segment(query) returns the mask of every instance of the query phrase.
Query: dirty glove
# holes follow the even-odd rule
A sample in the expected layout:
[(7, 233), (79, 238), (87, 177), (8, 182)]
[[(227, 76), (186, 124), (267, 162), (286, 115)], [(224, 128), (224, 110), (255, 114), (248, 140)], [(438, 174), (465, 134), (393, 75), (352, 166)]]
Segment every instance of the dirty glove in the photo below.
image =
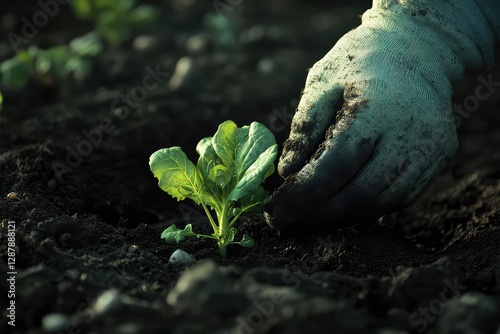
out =
[(361, 26), (345, 35), (324, 58), (317, 62), (309, 72), (302, 97), (292, 123), (289, 139), (285, 142), (278, 169), (285, 182), (275, 195), (273, 204), (269, 211), (273, 224), (279, 227), (291, 227), (300, 221), (309, 226), (337, 226), (362, 222), (405, 207), (417, 198), (455, 152), (458, 147), (454, 115), (451, 102), (452, 83), (462, 77), (465, 69), (485, 67), (493, 63), (494, 34), (500, 35), (500, 0), (374, 0), (372, 8), (363, 15)]

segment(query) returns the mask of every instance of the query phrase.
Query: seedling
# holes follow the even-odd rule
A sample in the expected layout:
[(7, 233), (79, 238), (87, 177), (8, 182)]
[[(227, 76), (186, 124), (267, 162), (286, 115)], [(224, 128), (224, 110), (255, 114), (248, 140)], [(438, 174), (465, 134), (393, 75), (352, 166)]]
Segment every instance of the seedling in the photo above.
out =
[(203, 207), (214, 233), (210, 235), (200, 234), (193, 232), (191, 224), (186, 225), (184, 229), (178, 229), (174, 224), (165, 229), (160, 237), (168, 243), (179, 243), (188, 237), (207, 238), (216, 240), (219, 252), (223, 257), (227, 258), (227, 246), (231, 244), (237, 244), (244, 247), (253, 247), (255, 243), (251, 237), (245, 234), (240, 241), (234, 241), (238, 232), (234, 225), (242, 214), (246, 212), (262, 212), (264, 204), (271, 198), (268, 193), (261, 185), (267, 177), (274, 173), (274, 164), (277, 154), (277, 146), (273, 134), (263, 125), (257, 122), (238, 128), (234, 122), (229, 120), (221, 124), (214, 136), (202, 139), (198, 144), (196, 150), (200, 156), (196, 165), (190, 161), (180, 147), (174, 147), (161, 149), (152, 154), (149, 162), (151, 170), (159, 182), (159, 187), (173, 197), (180, 201), (188, 198)]

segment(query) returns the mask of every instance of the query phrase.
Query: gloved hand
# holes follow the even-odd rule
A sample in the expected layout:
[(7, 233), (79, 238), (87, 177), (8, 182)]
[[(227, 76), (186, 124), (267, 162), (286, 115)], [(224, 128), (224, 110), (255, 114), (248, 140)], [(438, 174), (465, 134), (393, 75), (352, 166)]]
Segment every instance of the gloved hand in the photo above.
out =
[[(496, 17), (496, 30), (500, 21), (499, 0), (405, 0), (375, 0), (372, 8), (363, 15), (361, 26), (345, 35), (324, 58), (317, 62), (309, 72), (302, 97), (292, 123), (290, 137), (285, 143), (278, 167), (279, 174), (286, 179), (284, 184), (275, 194), (269, 214), (274, 225), (287, 228), (301, 222), (309, 226), (336, 226), (359, 223), (364, 219), (376, 219), (382, 215), (405, 207), (417, 198), (455, 152), (458, 146), (453, 109), (451, 102), (452, 88), (451, 83), (461, 78), (465, 69), (484, 67), (493, 63), (494, 34), (490, 18)], [(480, 2), (496, 7), (497, 12), (486, 15)]]

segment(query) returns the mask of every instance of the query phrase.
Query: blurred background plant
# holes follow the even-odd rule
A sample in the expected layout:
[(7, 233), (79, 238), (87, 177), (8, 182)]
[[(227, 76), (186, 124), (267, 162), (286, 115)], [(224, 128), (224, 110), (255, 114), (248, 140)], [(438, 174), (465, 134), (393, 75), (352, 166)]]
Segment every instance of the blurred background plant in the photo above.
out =
[(26, 50), (20, 50), (15, 56), (0, 63), (1, 82), (4, 87), (15, 90), (20, 90), (25, 88), (31, 79), (45, 86), (63, 86), (70, 80), (80, 81), (86, 78), (90, 73), (92, 69), (91, 57), (95, 56), (102, 51), (102, 44), (97, 35), (92, 32), (74, 39), (67, 45), (56, 46), (45, 50), (41, 50), (36, 46), (31, 46)]
[[(72, 0), (69, 4), (69, 8), (78, 20), (91, 23), (91, 31), (73, 39), (67, 44), (46, 47), (42, 48), (34, 44), (28, 45), (25, 49), (21, 49), (9, 58), (0, 62), (0, 89), (8, 96), (8, 90), (19, 91), (25, 89), (31, 82), (39, 86), (55, 88), (59, 90), (71, 87), (81, 82), (91, 75), (97, 61), (94, 59), (106, 48), (117, 49), (147, 28), (152, 29), (152, 25), (157, 21), (162, 11), (153, 5), (141, 4), (136, 7), (135, 0)], [(4, 98), (0, 97), (0, 108)]]
[(160, 11), (155, 6), (144, 4), (136, 6), (134, 0), (74, 0), (70, 2), (70, 6), (77, 17), (84, 21), (89, 21), (93, 22), (95, 29), (112, 47), (116, 47), (131, 37), (134, 32), (153, 23), (158, 19)]
[(214, 43), (217, 48), (223, 50), (227, 51), (231, 51), (235, 49), (238, 45), (238, 32), (234, 24), (228, 16), (220, 15), (213, 13), (207, 13), (204, 18), (203, 22), (205, 27), (210, 33), (212, 37)]

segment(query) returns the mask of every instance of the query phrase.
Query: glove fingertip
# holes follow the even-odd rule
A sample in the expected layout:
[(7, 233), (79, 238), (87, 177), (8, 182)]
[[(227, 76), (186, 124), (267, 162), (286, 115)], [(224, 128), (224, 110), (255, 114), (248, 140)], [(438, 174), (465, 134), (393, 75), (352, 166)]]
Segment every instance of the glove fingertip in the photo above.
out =
[(285, 142), (283, 152), (279, 159), (277, 168), (278, 172), (281, 177), (285, 178), (297, 171), (299, 163), (302, 161), (299, 157), (298, 151), (300, 153), (298, 142), (294, 142), (289, 139)]
[(337, 114), (344, 104), (343, 94), (345, 90), (340, 86), (335, 86), (318, 94), (316, 90), (310, 90), (303, 95), (291, 125), (290, 137), (284, 142), (283, 151), (278, 167), (278, 172), (282, 177), (286, 177), (299, 171), (311, 157), (328, 133), (328, 129), (335, 123)]

